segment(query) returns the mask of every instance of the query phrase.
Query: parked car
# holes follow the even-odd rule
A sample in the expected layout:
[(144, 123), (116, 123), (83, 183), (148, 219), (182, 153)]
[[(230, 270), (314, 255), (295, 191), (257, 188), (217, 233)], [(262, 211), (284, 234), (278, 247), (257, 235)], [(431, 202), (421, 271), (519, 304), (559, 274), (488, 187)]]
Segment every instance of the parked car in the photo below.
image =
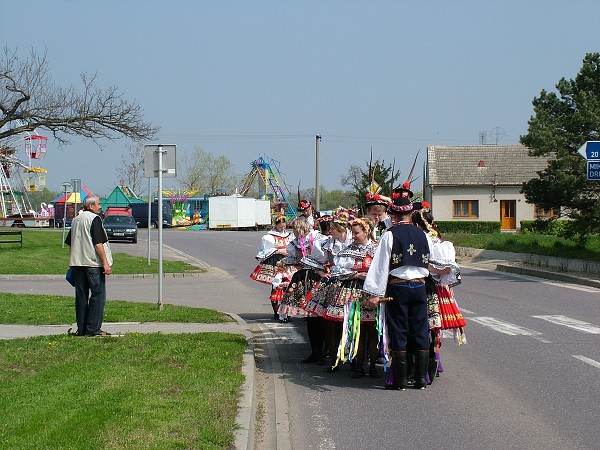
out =
[[(136, 203), (131, 205), (131, 213), (139, 228), (146, 228), (148, 225), (148, 203)], [(163, 208), (163, 228), (171, 227), (173, 219), (170, 208), (165, 205)], [(151, 219), (150, 224), (151, 228), (158, 228), (158, 202), (153, 202), (151, 209)]]
[(107, 233), (109, 240), (128, 240), (133, 243), (137, 243), (137, 236), (138, 228), (134, 218), (129, 215), (108, 215), (104, 217), (104, 227)]

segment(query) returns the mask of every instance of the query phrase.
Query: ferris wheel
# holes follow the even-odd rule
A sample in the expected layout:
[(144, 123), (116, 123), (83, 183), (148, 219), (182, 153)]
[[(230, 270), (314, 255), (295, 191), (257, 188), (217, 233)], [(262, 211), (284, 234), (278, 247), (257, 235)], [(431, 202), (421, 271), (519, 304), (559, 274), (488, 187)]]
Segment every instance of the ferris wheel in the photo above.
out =
[(39, 134), (24, 134), (12, 136), (10, 138), (0, 142), (0, 219), (15, 217), (38, 217), (38, 213), (33, 210), (28, 193), (42, 189), (46, 184), (46, 176), (47, 170), (41, 167), (41, 162), (46, 154), (48, 138)]

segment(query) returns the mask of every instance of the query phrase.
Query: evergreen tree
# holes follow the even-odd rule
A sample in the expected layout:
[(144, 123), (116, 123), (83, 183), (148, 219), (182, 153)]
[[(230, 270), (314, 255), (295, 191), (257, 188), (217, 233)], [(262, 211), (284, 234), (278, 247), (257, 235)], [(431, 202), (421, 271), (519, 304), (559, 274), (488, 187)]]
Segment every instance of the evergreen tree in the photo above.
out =
[(539, 177), (524, 183), (522, 191), (528, 201), (545, 210), (559, 213), (557, 217), (567, 217), (571, 220), (564, 233), (566, 237), (578, 237), (583, 240), (588, 234), (597, 233), (600, 228), (600, 182), (587, 180), (586, 165), (585, 161), (577, 151), (586, 141), (600, 140), (600, 53), (588, 53), (583, 60), (583, 65), (575, 78), (570, 80), (562, 78), (556, 86), (558, 93), (542, 91), (539, 97), (533, 100), (534, 114), (529, 121), (528, 133), (521, 137), (521, 143), (528, 147), (532, 156), (551, 156), (552, 158), (545, 170), (537, 173)]
[[(364, 169), (354, 165), (350, 167), (346, 176), (341, 179), (341, 184), (345, 186), (348, 185), (352, 187), (356, 195), (356, 200), (357, 207), (363, 215), (366, 209), (366, 195), (370, 184), (373, 178), (382, 188), (381, 194), (387, 196), (391, 196), (391, 190), (397, 183), (399, 172), (395, 170), (391, 164), (386, 164), (384, 160), (378, 160), (371, 164), (366, 163)], [(394, 175), (392, 180), (392, 170), (394, 170)], [(369, 167), (372, 174), (372, 179), (369, 171)]]

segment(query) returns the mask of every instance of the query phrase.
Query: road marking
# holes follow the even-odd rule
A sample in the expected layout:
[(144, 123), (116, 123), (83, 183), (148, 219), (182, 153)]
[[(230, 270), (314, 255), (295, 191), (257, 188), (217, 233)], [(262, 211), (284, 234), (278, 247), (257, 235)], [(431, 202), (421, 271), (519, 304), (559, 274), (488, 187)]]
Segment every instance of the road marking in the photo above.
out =
[(591, 365), (595, 367), (600, 369), (600, 362), (594, 360), (581, 355), (572, 355), (573, 357)]
[(472, 317), (468, 320), (481, 324), (501, 333), (513, 336), (519, 335), (530, 336), (535, 336), (543, 334), (537, 331), (506, 322), (490, 317)]
[(536, 315), (531, 317), (542, 319), (554, 324), (565, 326), (574, 329), (592, 334), (600, 334), (600, 327), (594, 325), (587, 322), (582, 321), (570, 318), (566, 316), (562, 315)]
[(291, 324), (277, 323), (268, 323), (267, 326), (273, 336), (273, 340), (277, 340), (281, 343), (291, 343), (306, 344), (307, 342), (303, 335), (297, 331), (295, 327)]
[(471, 314), (475, 314), (474, 312), (464, 308), (460, 307), (459, 308), (462, 313)]

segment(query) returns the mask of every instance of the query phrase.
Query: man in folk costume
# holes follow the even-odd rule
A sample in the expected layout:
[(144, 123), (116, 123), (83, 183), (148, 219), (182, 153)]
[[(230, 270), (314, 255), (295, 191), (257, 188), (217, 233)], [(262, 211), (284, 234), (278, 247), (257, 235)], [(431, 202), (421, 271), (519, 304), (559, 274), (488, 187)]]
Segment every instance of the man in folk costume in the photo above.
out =
[(315, 225), (315, 219), (318, 218), (319, 214), (315, 212), (312, 203), (308, 200), (301, 200), (300, 191), (300, 184), (298, 184), (298, 202), (297, 211), (301, 214), (297, 217), (305, 217), (312, 229)]
[(427, 386), (426, 378), (429, 350), (429, 333), (425, 279), (429, 275), (428, 266), (431, 249), (430, 244), (423, 231), (413, 224), (411, 218), (413, 207), (408, 195), (395, 198), (388, 210), (394, 226), (383, 234), (364, 283), (363, 290), (370, 294), (368, 305), (374, 306), (381, 302), (387, 294), (393, 299), (384, 305), (386, 322), (389, 334), (394, 382), (385, 388), (405, 390), (408, 385), (407, 370), (407, 354), (406, 349), (409, 333), (413, 336), (416, 352), (416, 376), (415, 387), (422, 390)]
[[(372, 167), (372, 149), (369, 164), (369, 176), (370, 184), (367, 189), (365, 208), (365, 216), (373, 220), (375, 224), (372, 234), (374, 239), (378, 240), (381, 234), (392, 226), (391, 221), (387, 213), (387, 206), (392, 203), (392, 199), (382, 194), (382, 187), (375, 180), (375, 174), (378, 169), (378, 162)], [(392, 167), (391, 179), (389, 181), (391, 190), (395, 176), (394, 173), (394, 167)]]
[(387, 213), (388, 206), (391, 202), (390, 198), (380, 194), (382, 188), (377, 182), (372, 181), (368, 189), (369, 191), (366, 195), (366, 216), (373, 220), (375, 224), (372, 235), (374, 239), (378, 240), (381, 234), (392, 226), (391, 219)]

